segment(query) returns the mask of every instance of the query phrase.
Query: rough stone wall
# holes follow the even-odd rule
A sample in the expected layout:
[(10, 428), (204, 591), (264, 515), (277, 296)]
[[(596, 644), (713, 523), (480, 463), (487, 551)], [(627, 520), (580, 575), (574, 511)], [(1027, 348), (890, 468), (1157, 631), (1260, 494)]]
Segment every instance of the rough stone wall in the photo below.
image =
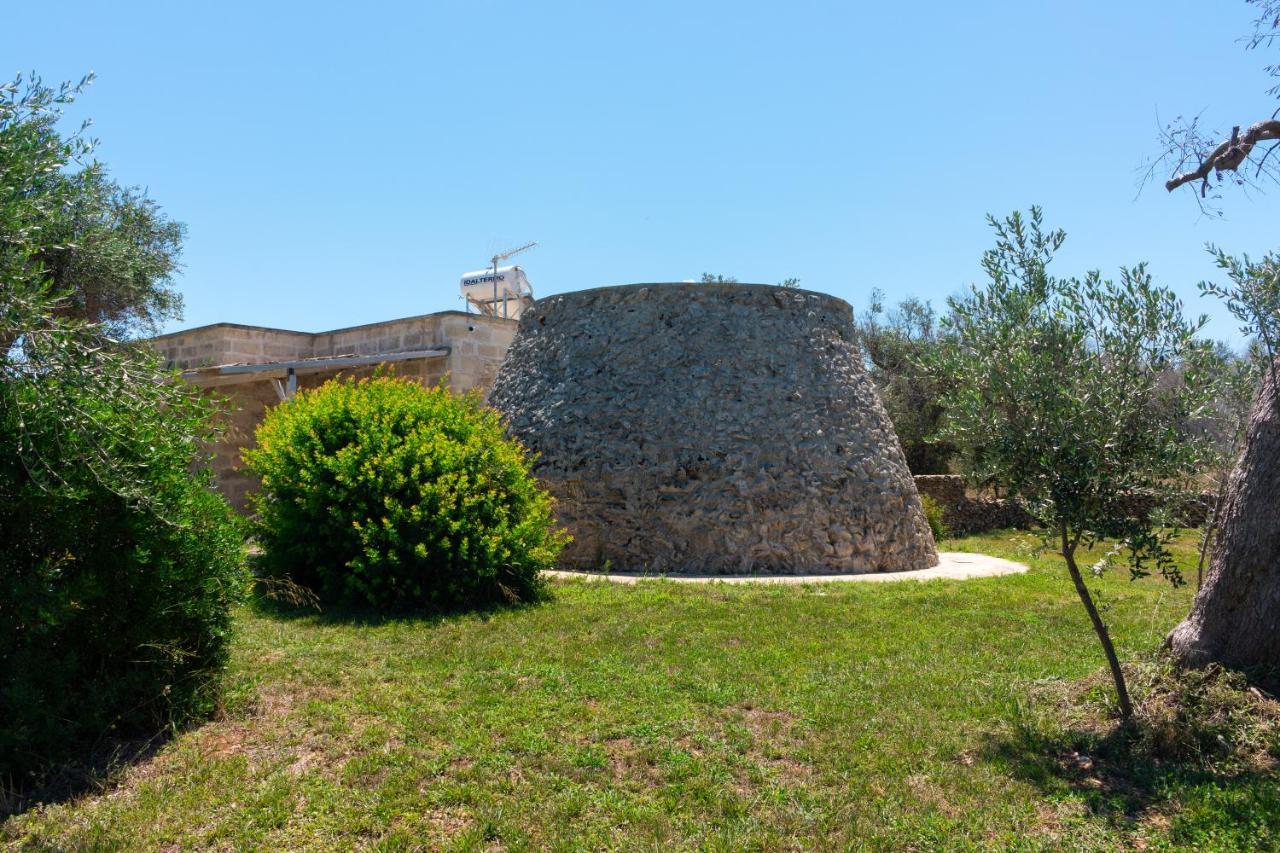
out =
[(565, 567), (679, 573), (804, 573), (915, 570), (937, 564), (937, 552), (901, 449), (856, 348), (850, 306), (823, 294), (768, 286), (659, 284), (597, 289), (543, 298), (526, 312), (490, 399), (510, 419), (510, 432), (538, 455), (534, 470), (558, 499), (558, 514), (575, 539), (560, 561)]
[(918, 492), (923, 496), (928, 496), (942, 508), (942, 521), (948, 535), (955, 536), (968, 535), (1006, 528), (1026, 528), (1033, 524), (1033, 520), (1017, 502), (1003, 499), (975, 498), (968, 495), (964, 478), (958, 475), (919, 475), (914, 477)]
[(913, 478), (920, 496), (928, 496), (938, 503), (944, 510), (957, 506), (966, 499), (966, 485), (962, 477), (955, 475), (915, 475)]
[[(224, 364), (259, 363), (339, 355), (373, 355), (449, 346), (448, 358), (392, 363), (385, 367), (391, 374), (414, 378), (430, 386), (447, 377), (452, 388), (458, 391), (477, 389), (486, 393), (515, 333), (517, 323), (454, 312), (444, 312), (324, 332), (310, 333), (226, 323), (217, 324), (161, 336), (152, 341), (171, 367), (182, 369)], [(247, 508), (247, 495), (258, 487), (255, 479), (242, 469), (241, 451), (253, 445), (255, 431), (267, 409), (280, 401), (270, 380), (260, 379), (221, 385), (206, 390), (224, 401), (221, 410), (222, 438), (211, 448), (216, 486), (238, 510)], [(376, 367), (362, 367), (298, 375), (299, 388), (312, 388), (338, 376), (357, 377), (372, 375)]]
[[(919, 494), (931, 497), (943, 510), (942, 520), (950, 535), (968, 535), (1006, 528), (1027, 528), (1037, 524), (1018, 501), (969, 497), (964, 478), (958, 475), (919, 475), (914, 478)], [(1177, 508), (1174, 517), (1181, 524), (1193, 527), (1204, 524), (1214, 505), (1215, 497), (1212, 492), (1190, 497)], [(1130, 511), (1144, 515), (1152, 511), (1155, 504), (1154, 500), (1135, 500)]]

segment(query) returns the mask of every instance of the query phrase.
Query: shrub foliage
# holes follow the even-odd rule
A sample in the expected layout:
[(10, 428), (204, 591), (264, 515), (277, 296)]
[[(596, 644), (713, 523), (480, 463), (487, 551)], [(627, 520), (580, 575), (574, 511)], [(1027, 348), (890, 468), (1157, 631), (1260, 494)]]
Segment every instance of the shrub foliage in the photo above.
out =
[(0, 84), (0, 793), (25, 788), (55, 763), (91, 764), (121, 739), (150, 735), (213, 707), (217, 675), (226, 658), (232, 605), (245, 589), (239, 527), (225, 502), (209, 490), (207, 475), (196, 473), (211, 411), (199, 395), (161, 367), (154, 351), (111, 341), (106, 326), (125, 331), (169, 315), (178, 303), (168, 285), (182, 229), (164, 222), (154, 207), (108, 183), (97, 165), (71, 171), (92, 149), (77, 131), (65, 137), (58, 127), (62, 109), (88, 81), (55, 89), (22, 80)]
[(531, 600), (540, 593), (539, 571), (552, 567), (565, 539), (554, 527), (550, 497), (533, 480), (523, 448), (504, 436), (500, 418), (474, 395), (456, 396), (443, 386), (427, 388), (412, 380), (379, 377), (363, 380), (339, 380), (297, 394), (293, 400), (270, 411), (257, 431), (257, 447), (244, 453), (249, 468), (262, 479), (262, 489), (254, 498), (264, 574), (288, 578), (315, 591), (325, 602), (384, 608), (449, 608)]
[(946, 538), (948, 532), (944, 520), (945, 511), (942, 505), (930, 495), (921, 495), (921, 502), (930, 528), (935, 540)]
[(17, 341), (0, 354), (0, 721), (0, 778), (22, 779), (53, 764), (87, 759), (94, 747), (180, 723), (213, 707), (217, 675), (226, 660), (232, 606), (245, 589), (240, 528), (224, 500), (209, 490), (207, 475), (192, 473), (209, 414), (207, 405), (160, 367), (154, 354), (101, 339), (93, 327), (58, 319), (58, 302), (39, 286), (17, 281), (0, 300), (0, 335)]

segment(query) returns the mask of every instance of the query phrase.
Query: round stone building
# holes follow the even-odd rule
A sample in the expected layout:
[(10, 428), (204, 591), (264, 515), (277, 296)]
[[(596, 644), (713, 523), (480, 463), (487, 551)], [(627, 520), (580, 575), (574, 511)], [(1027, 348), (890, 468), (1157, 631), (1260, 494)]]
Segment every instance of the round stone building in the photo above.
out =
[(897, 438), (860, 359), (850, 305), (829, 295), (771, 286), (731, 284), (641, 284), (581, 291), (542, 298), (526, 311), (489, 399), (509, 420), (510, 433), (537, 455), (533, 470), (556, 498), (558, 517), (574, 538), (560, 560), (564, 568), (682, 574), (804, 574), (918, 570), (937, 564), (936, 548)]

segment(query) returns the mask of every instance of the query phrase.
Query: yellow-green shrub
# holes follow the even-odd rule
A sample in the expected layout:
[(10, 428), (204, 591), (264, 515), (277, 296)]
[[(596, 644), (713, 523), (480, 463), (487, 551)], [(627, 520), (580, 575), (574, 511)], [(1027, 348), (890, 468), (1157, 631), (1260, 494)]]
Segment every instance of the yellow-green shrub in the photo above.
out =
[(540, 571), (552, 567), (565, 539), (554, 527), (550, 497), (533, 481), (524, 449), (504, 436), (501, 418), (474, 395), (454, 395), (444, 385), (430, 389), (410, 380), (380, 377), (361, 381), (335, 381), (299, 394), (270, 411), (257, 432), (257, 447), (243, 454), (250, 469), (262, 479), (262, 489), (254, 499), (262, 571), (269, 576), (286, 577), (315, 591), (322, 601), (387, 608), (449, 608), (531, 600), (541, 592)]
[(947, 535), (947, 530), (944, 520), (944, 508), (936, 499), (929, 495), (921, 495), (922, 506), (928, 523), (935, 540), (944, 539)]

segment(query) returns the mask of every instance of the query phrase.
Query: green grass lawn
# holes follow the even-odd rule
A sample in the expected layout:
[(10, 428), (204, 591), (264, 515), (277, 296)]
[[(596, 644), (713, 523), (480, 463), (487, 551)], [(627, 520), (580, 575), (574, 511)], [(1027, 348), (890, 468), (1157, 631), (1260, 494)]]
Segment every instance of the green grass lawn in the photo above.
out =
[[(1278, 780), (1264, 772), (1225, 777), (1157, 765), (1126, 777), (1063, 769), (1053, 750), (1070, 746), (1071, 733), (1046, 747), (1037, 691), (1099, 671), (1102, 655), (1058, 558), (1021, 553), (1017, 535), (992, 535), (945, 544), (1031, 562), (1030, 574), (977, 580), (805, 586), (555, 583), (551, 601), (527, 608), (436, 620), (241, 613), (225, 717), (184, 732), (100, 792), (30, 810), (5, 822), (0, 839), (16, 847), (512, 848), (771, 849), (994, 847), (1075, 849), (1191, 845), (1223, 848), (1280, 845)], [(1191, 591), (1117, 571), (1096, 583), (1123, 658), (1150, 651), (1187, 609)], [(1180, 558), (1192, 561), (1189, 539)]]

